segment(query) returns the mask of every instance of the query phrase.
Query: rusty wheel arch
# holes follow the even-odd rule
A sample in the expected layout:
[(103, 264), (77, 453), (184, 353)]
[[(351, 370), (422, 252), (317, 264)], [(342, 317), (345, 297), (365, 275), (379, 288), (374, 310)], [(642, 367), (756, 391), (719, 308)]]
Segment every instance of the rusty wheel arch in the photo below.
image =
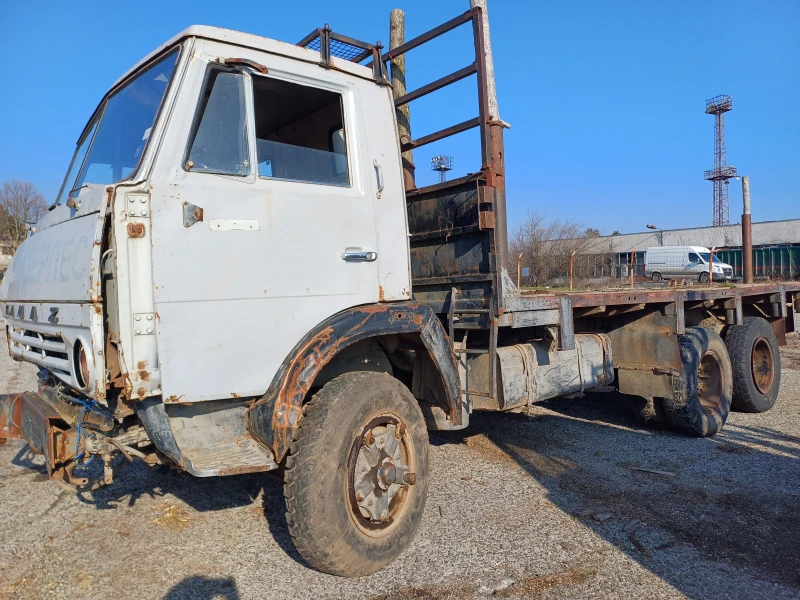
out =
[(253, 437), (274, 452), (276, 461), (283, 460), (302, 417), (302, 406), (316, 376), (338, 353), (357, 342), (375, 337), (396, 334), (418, 334), (430, 360), (440, 376), (450, 421), (458, 427), (462, 423), (463, 408), (457, 364), (444, 328), (430, 307), (413, 302), (365, 305), (348, 309), (330, 317), (315, 327), (297, 344), (276, 373), (267, 392), (253, 403), (248, 410), (248, 426)]

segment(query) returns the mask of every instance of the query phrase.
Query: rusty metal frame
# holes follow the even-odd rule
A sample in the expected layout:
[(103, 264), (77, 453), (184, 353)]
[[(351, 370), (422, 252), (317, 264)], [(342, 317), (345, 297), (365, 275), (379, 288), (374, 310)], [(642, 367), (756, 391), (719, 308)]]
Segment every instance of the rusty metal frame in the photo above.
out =
[(467, 23), (472, 24), (475, 58), (472, 64), (410, 92), (395, 100), (395, 106), (401, 106), (461, 80), (473, 74), (477, 74), (478, 108), (479, 116), (401, 145), (401, 150), (406, 151), (437, 141), (476, 127), (481, 129), (481, 171), (490, 172), (491, 159), (489, 131), (488, 93), (487, 89), (482, 12), (480, 7), (476, 7), (438, 26), (383, 54), (380, 58), (383, 64), (448, 32)]
[(287, 453), (295, 431), (301, 423), (303, 403), (317, 374), (336, 354), (356, 342), (377, 336), (397, 334), (419, 334), (427, 353), (427, 360), (431, 360), (440, 375), (447, 405), (445, 409), (453, 425), (461, 425), (466, 406), (461, 396), (457, 363), (443, 326), (431, 308), (414, 302), (399, 302), (388, 304), (373, 304), (352, 308), (339, 313), (319, 324), (300, 341), (282, 364), (265, 395), (254, 402), (248, 411), (249, 429), (255, 439), (274, 452), (276, 461), (280, 461)]
[(380, 85), (387, 85), (388, 81), (384, 63), (380, 61), (381, 51), (383, 47), (380, 41), (372, 44), (334, 32), (327, 23), (323, 28), (316, 29), (296, 44), (305, 48), (319, 38), (320, 65), (326, 68), (334, 68), (333, 61), (334, 56), (331, 52), (331, 40), (363, 50), (363, 51), (350, 59), (343, 59), (358, 64), (371, 56), (372, 60), (368, 67), (372, 67), (374, 80)]

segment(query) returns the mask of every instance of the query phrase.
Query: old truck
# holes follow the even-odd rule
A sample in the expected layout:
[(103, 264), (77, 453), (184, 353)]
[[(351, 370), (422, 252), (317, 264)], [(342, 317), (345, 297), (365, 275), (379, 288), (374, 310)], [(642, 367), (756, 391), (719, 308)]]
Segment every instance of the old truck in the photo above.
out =
[[(78, 492), (111, 483), (120, 465), (130, 460), (172, 464), (199, 478), (275, 470), (284, 480), (288, 525), (298, 551), (311, 566), (336, 575), (357, 576), (377, 571), (407, 548), (422, 517), (429, 480), (427, 430), (463, 430), (478, 411), (521, 411), (544, 399), (606, 388), (630, 395), (645, 420), (663, 420), (680, 432), (707, 437), (721, 430), (731, 407), (756, 412), (770, 409), (778, 393), (781, 372), (778, 348), (800, 319), (800, 286), (792, 284), (525, 295), (508, 278), (503, 124), (492, 102), (483, 14), (479, 6), (389, 51), (321, 27), (296, 45), (206, 26), (191, 27), (155, 50), (121, 78), (104, 97), (80, 136), (58, 198), (15, 255), (0, 290), (10, 356), (41, 366), (39, 389), (4, 398), (0, 410), (0, 436), (23, 439), (44, 458), (51, 479)], [(413, 91), (393, 92), (390, 70), (398, 57), (459, 26), (471, 27), (475, 58), (465, 68)], [(399, 135), (396, 109), (459, 80), (475, 76), (477, 117), (415, 139)], [(479, 131), (481, 164), (467, 177), (417, 188), (412, 163), (403, 153), (474, 127)]]

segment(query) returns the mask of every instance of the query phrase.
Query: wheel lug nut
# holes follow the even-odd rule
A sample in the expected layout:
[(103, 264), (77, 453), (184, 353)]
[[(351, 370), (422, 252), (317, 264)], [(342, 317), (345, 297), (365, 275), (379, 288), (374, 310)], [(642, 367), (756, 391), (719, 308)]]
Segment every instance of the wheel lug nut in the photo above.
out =
[(403, 478), (404, 482), (410, 485), (415, 485), (416, 481), (416, 474), (414, 473), (406, 473)]
[(360, 491), (356, 491), (355, 496), (356, 500), (360, 503), (363, 499), (363, 495)]

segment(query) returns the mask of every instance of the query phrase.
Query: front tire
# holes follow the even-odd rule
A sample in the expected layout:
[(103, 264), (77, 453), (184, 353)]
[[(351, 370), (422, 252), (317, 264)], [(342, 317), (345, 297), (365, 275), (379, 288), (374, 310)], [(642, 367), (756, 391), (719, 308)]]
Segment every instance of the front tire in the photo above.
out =
[(698, 279), (701, 284), (703, 284), (708, 283), (710, 279), (709, 277), (709, 273), (708, 272), (704, 272), (700, 274)]
[(428, 437), (423, 415), (415, 398), (402, 383), (385, 373), (352, 372), (341, 375), (328, 383), (304, 406), (304, 416), (294, 438), (287, 461), (284, 489), (289, 530), (298, 551), (310, 566), (324, 572), (345, 577), (355, 577), (374, 573), (391, 562), (409, 546), (422, 519), (428, 488)]
[(654, 272), (651, 278), (652, 282), (657, 283), (662, 281), (663, 279), (662, 275), (658, 272)]
[(698, 327), (686, 328), (686, 334), (679, 336), (680, 353), (683, 371), (681, 379), (681, 390), (672, 397), (664, 399), (664, 409), (666, 417), (672, 427), (687, 434), (699, 437), (713, 436), (721, 430), (728, 417), (732, 400), (733, 378), (730, 358), (723, 339), (714, 330)]
[(732, 404), (735, 409), (745, 412), (756, 413), (764, 412), (772, 408), (778, 396), (781, 378), (781, 362), (778, 341), (771, 326), (765, 319), (758, 317), (745, 317), (743, 325), (731, 325), (726, 329), (725, 343), (731, 358), (733, 373), (733, 393)]

